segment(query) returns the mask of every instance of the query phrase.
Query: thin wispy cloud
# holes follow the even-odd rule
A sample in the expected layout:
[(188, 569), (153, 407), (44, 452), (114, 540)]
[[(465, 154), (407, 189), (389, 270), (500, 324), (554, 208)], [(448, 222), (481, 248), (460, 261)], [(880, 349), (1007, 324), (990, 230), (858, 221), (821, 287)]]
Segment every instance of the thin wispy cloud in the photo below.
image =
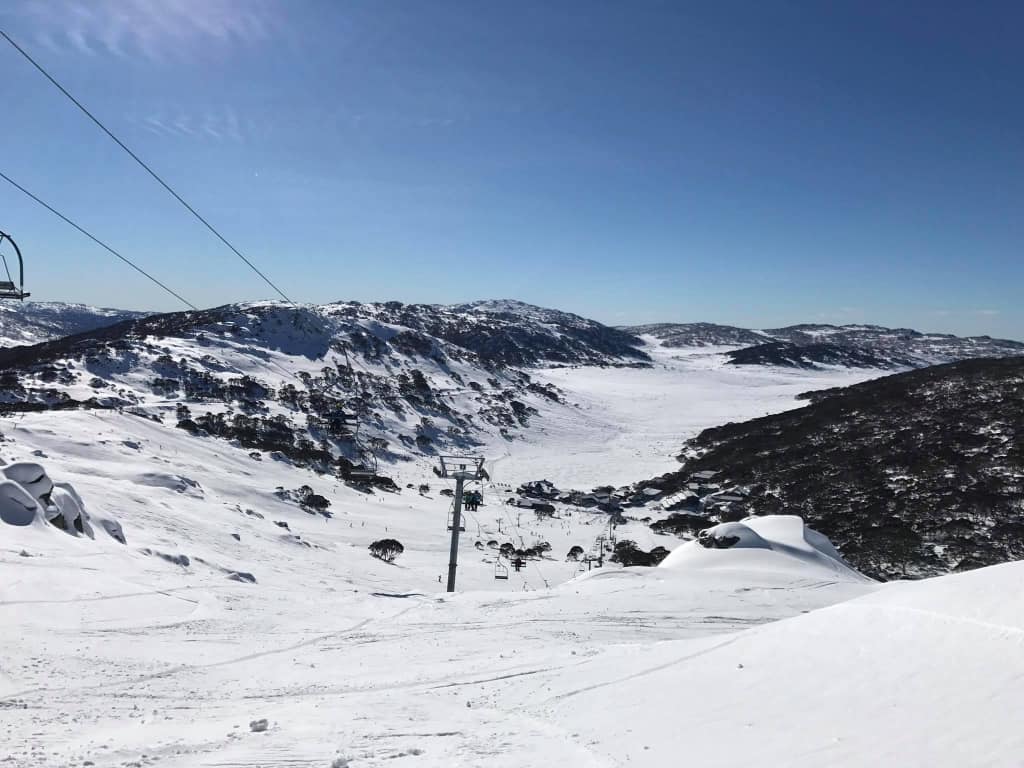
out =
[(202, 111), (188, 110), (180, 107), (166, 107), (147, 114), (130, 114), (126, 116), (127, 121), (159, 136), (179, 138), (196, 138), (222, 142), (244, 143), (266, 133), (260, 127), (260, 122), (241, 118), (231, 105), (222, 105)]
[(208, 50), (212, 47), (253, 46), (268, 42), (278, 21), (272, 5), (261, 0), (118, 0), (46, 0), (26, 2), (16, 10), (34, 26), (36, 42), (55, 54), (110, 55), (125, 58), (139, 57), (156, 62), (170, 61), (192, 56), (198, 50)]

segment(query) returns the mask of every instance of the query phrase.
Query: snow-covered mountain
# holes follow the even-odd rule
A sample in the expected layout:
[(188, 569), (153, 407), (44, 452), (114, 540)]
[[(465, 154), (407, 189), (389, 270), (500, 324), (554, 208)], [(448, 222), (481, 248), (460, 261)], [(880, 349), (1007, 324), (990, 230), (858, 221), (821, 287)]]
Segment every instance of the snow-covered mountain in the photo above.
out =
[(92, 330), (149, 314), (124, 310), (94, 307), (89, 305), (54, 302), (7, 302), (0, 303), (0, 347), (37, 344), (44, 341)]
[(763, 332), (732, 326), (702, 322), (685, 324), (673, 323), (661, 323), (623, 327), (622, 330), (638, 335), (654, 336), (664, 347), (677, 347), (752, 346), (770, 340), (769, 336)]
[(524, 365), (645, 365), (647, 358), (633, 337), (570, 314), (507, 302), (444, 307), (391, 302), (382, 304), (343, 303), (301, 308), (264, 303), (141, 317), (32, 346), (0, 349), (0, 404), (8, 413), (60, 409), (124, 409), (178, 426), (197, 435), (210, 435), (344, 476), (362, 466), (466, 449), (492, 437), (510, 439), (545, 407), (568, 409), (555, 386), (535, 382)]
[[(632, 335), (571, 313), (539, 307), (514, 300), (484, 300), (455, 305), (341, 302), (320, 307), (320, 311), (334, 317), (358, 320), (377, 320), (432, 335), (470, 349), (488, 362), (510, 365), (603, 364), (643, 363), (649, 360), (641, 341)], [(98, 329), (125, 321), (156, 314), (56, 302), (26, 302), (0, 304), (0, 347), (30, 345)]]
[(807, 368), (828, 365), (890, 369), (917, 367), (974, 358), (1024, 355), (1024, 343), (985, 336), (961, 337), (949, 334), (925, 333), (910, 329), (894, 329), (871, 325), (853, 325), (803, 324), (774, 329), (756, 330), (704, 323), (677, 324), (666, 323), (622, 328), (625, 332), (653, 337), (663, 346), (673, 348), (696, 347), (738, 347), (729, 354), (733, 365), (770, 365)]
[(456, 305), (403, 304), (399, 302), (368, 304), (353, 302), (326, 305), (325, 310), (328, 315), (354, 321), (369, 320), (395, 325), (433, 336), (471, 351), (488, 364), (527, 366), (627, 364), (641, 364), (650, 361), (641, 341), (631, 334), (567, 312), (543, 308), (512, 300), (488, 300)]

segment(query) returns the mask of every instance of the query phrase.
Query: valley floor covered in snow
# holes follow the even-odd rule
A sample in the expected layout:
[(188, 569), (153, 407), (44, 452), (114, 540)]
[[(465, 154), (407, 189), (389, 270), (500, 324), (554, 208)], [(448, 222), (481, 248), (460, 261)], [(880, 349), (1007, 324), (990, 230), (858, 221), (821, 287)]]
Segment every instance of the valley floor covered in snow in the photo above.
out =
[[(652, 369), (565, 369), (536, 372), (580, 405), (577, 419), (540, 419), (535, 433), (486, 447), (493, 480), (461, 540), (458, 594), (447, 595), (439, 581), (447, 565), (446, 498), (426, 461), (390, 467), (402, 493), (362, 493), (328, 478), (127, 413), (74, 411), (31, 414), (3, 423), (5, 461), (33, 461), (77, 490), (89, 511), (119, 520), (127, 539), (73, 537), (52, 527), (4, 525), (0, 535), (0, 766), (32, 766), (231, 766), (565, 766), (1020, 766), (1024, 745), (1018, 722), (1024, 698), (1024, 564), (1011, 564), (918, 583), (876, 584), (849, 570), (794, 518), (766, 518), (733, 549), (708, 549), (686, 542), (658, 568), (603, 568), (582, 574), (564, 555), (575, 544), (587, 550), (607, 525), (603, 514), (562, 507), (545, 521), (501, 503), (503, 484), (546, 478), (565, 488), (632, 481), (671, 469), (682, 441), (704, 427), (800, 405), (793, 394), (866, 378), (875, 372), (799, 373), (725, 368), (709, 353), (671, 351)], [(490, 540), (552, 544), (551, 555), (498, 582)], [(331, 518), (305, 511), (283, 493), (306, 483), (331, 501)], [(385, 536), (400, 539), (406, 550), (393, 565), (369, 557), (367, 545)], [(645, 547), (682, 544), (630, 522), (618, 534)]]

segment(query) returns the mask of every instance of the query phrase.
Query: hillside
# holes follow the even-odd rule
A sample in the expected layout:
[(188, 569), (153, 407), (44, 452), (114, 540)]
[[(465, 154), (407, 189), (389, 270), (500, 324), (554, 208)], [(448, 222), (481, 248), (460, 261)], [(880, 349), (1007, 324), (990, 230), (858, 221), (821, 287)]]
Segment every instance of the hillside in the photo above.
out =
[(654, 522), (658, 530), (677, 530), (686, 536), (711, 521), (784, 511), (800, 515), (831, 538), (851, 564), (869, 575), (886, 578), (930, 575), (1022, 558), (1024, 548), (1024, 357), (970, 360), (903, 373), (842, 388), (804, 395), (812, 404), (796, 410), (706, 430), (686, 444), (681, 469), (650, 481), (650, 485), (678, 495), (676, 520)]
[(356, 467), (469, 448), (493, 437), (510, 439), (545, 407), (567, 408), (555, 387), (534, 382), (528, 372), (509, 363), (633, 365), (643, 359), (630, 337), (576, 316), (521, 306), (518, 313), (475, 306), (461, 310), (391, 303), (375, 305), (349, 303), (295, 309), (272, 302), (142, 317), (32, 346), (0, 349), (0, 406), (9, 413), (72, 408), (127, 410), (199, 434), (212, 436), (345, 477)]
[(924, 333), (911, 329), (894, 329), (872, 325), (853, 325), (803, 324), (773, 329), (755, 330), (704, 323), (664, 324), (623, 327), (626, 332), (653, 337), (660, 345), (671, 348), (700, 347), (739, 347), (730, 353), (730, 363), (736, 365), (766, 365), (803, 368), (830, 366), (900, 369), (918, 367), (981, 357), (998, 357), (1024, 354), (1024, 343), (985, 336), (961, 337), (949, 334)]
[(142, 317), (149, 313), (94, 307), (89, 305), (54, 302), (7, 302), (0, 303), (0, 347), (30, 345), (65, 336), (86, 332), (134, 318)]
[(689, 323), (685, 324), (665, 323), (623, 327), (624, 331), (641, 336), (645, 335), (652, 336), (659, 341), (661, 346), (678, 348), (693, 347), (736, 346), (750, 346), (763, 343), (770, 338), (762, 332), (738, 327), (709, 323)]

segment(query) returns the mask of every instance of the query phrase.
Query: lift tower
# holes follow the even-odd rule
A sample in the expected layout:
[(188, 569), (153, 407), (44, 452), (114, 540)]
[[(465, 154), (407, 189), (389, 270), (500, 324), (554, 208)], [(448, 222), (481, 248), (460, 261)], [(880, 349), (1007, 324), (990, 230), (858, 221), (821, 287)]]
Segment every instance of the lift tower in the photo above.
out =
[(447, 592), (454, 592), (457, 565), (459, 534), (463, 527), (461, 515), (465, 480), (476, 481), (482, 479), (484, 458), (465, 456), (439, 456), (440, 468), (439, 476), (444, 479), (455, 479), (456, 485), (453, 502), (453, 511), (448, 527), (451, 532), (451, 543), (447, 587)]

